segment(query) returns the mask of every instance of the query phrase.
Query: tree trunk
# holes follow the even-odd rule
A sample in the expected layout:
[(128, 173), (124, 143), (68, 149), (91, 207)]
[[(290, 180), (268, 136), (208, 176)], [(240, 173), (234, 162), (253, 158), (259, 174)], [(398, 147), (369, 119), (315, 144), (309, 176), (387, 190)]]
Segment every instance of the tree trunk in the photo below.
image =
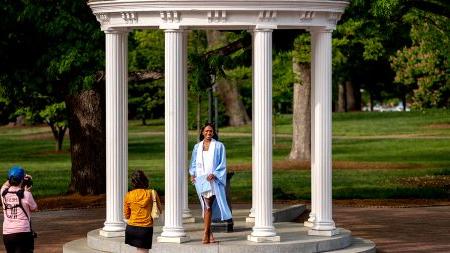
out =
[(403, 108), (402, 111), (406, 111), (406, 94), (403, 94), (401, 99), (403, 104)]
[(63, 127), (58, 127), (58, 131), (57, 146), (57, 150), (60, 151), (62, 150), (62, 147), (65, 134), (67, 127), (65, 126)]
[(66, 103), (69, 113), (70, 143), (72, 165), (71, 172), (71, 180), (68, 191), (70, 193), (78, 193), (82, 195), (91, 194), (101, 194), (106, 192), (106, 142), (105, 107), (105, 94), (103, 89), (99, 90), (95, 89), (85, 91), (66, 97)]
[(196, 118), (197, 126), (197, 140), (200, 141), (201, 121), (201, 96), (199, 93), (197, 96), (197, 114)]
[(224, 79), (222, 79), (217, 82), (217, 91), (218, 95), (223, 102), (225, 107), (225, 112), (229, 119), (229, 126), (240, 126), (252, 123), (251, 120), (247, 113), (244, 105), (242, 101), (240, 93), (236, 83), (232, 81)]
[(294, 84), (293, 118), (293, 134), (291, 151), (288, 158), (290, 160), (311, 160), (311, 67), (309, 63), (307, 64), (298, 63), (294, 57), (293, 59), (293, 70), (296, 81)]
[(372, 93), (369, 93), (370, 103), (370, 111), (373, 112), (374, 108), (374, 99)]
[[(217, 84), (217, 88), (216, 91), (218, 96), (224, 103), (226, 114), (229, 118), (229, 122), (228, 122), (230, 126), (240, 126), (251, 123), (251, 119), (247, 113), (244, 105), (241, 98), (240, 92), (236, 83), (223, 79), (219, 80), (216, 80)], [(222, 44), (229, 44), (225, 41), (226, 37), (219, 31), (211, 30), (207, 32), (207, 40), (209, 49), (218, 47)], [(214, 50), (210, 51), (214, 53)]]
[(346, 91), (347, 107), (347, 111), (361, 111), (361, 95), (358, 84), (356, 85), (349, 81), (348, 80), (345, 84)]
[(346, 86), (341, 83), (339, 83), (338, 88), (338, 102), (337, 111), (340, 112), (346, 112), (347, 108), (346, 90)]
[(49, 127), (50, 127), (54, 138), (56, 143), (55, 148), (56, 151), (61, 151), (64, 137), (67, 127), (60, 127), (56, 126), (53, 122), (46, 122)]

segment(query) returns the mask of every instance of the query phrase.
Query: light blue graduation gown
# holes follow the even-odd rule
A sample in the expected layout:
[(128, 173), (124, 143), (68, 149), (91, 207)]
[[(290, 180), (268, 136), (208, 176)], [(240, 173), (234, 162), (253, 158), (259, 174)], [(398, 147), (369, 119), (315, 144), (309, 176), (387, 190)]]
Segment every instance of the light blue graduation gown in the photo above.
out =
[[(225, 189), (227, 176), (226, 171), (226, 156), (224, 144), (218, 141), (215, 141), (215, 147), (213, 159), (213, 167), (212, 171), (216, 178), (216, 179), (212, 181), (213, 184), (214, 194), (217, 198), (212, 207), (212, 220), (216, 221), (219, 220), (227, 220), (232, 218), (232, 215), (227, 203), (226, 198)], [(194, 147), (193, 151), (190, 165), (189, 172), (191, 176), (196, 176), (196, 162), (198, 149), (200, 145), (198, 142)], [(205, 209), (201, 194), (197, 192), (200, 202), (202, 206), (203, 214)]]

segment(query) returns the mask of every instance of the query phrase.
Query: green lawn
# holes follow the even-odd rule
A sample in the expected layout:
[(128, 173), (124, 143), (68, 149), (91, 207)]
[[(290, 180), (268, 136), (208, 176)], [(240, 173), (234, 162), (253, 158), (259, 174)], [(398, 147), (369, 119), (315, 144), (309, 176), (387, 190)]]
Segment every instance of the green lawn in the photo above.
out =
[[(434, 110), (426, 112), (340, 113), (333, 114), (333, 160), (342, 164), (333, 171), (333, 197), (342, 199), (349, 198), (450, 198), (450, 110)], [(48, 127), (13, 128), (4, 126), (0, 128), (0, 177), (6, 178), (6, 170), (15, 163), (25, 167), (34, 177), (34, 194), (39, 197), (64, 194), (69, 183), (70, 167), (70, 155), (68, 151), (68, 138), (65, 139), (64, 152), (53, 152), (54, 144)], [(150, 120), (148, 126), (142, 126), (140, 121), (129, 121), (129, 170), (140, 168), (145, 170), (151, 177), (151, 185), (164, 192), (164, 124), (162, 120)], [(273, 176), (274, 198), (279, 200), (308, 199), (310, 194), (310, 174), (308, 170), (274, 168)], [(226, 144), (228, 164), (231, 168), (239, 164), (251, 164), (251, 126), (236, 128), (220, 128), (220, 139)], [(290, 115), (281, 115), (276, 118), (275, 132), (276, 144), (274, 148), (274, 161), (283, 161), (290, 151), (291, 143), (292, 119)], [(251, 201), (251, 174), (249, 170), (236, 171), (231, 183), (234, 201)], [(191, 149), (196, 140), (195, 131), (190, 131), (189, 146)], [(190, 188), (190, 198), (195, 199), (194, 191)], [(378, 165), (373, 168), (368, 168), (372, 165)]]

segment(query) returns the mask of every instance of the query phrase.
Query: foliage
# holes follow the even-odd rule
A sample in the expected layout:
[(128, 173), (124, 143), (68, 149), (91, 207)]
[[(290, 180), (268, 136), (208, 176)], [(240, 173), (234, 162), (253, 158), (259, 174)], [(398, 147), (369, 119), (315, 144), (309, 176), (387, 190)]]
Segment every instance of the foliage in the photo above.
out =
[(389, 60), (390, 56), (394, 55), (397, 50), (409, 43), (408, 33), (409, 27), (400, 20), (395, 17), (380, 17), (373, 14), (378, 10), (376, 4), (371, 1), (363, 0), (359, 0), (351, 2), (336, 29), (333, 41), (333, 76), (334, 84), (341, 84), (347, 82), (354, 84), (354, 89), (358, 90), (361, 88), (368, 91), (373, 100), (380, 100), (391, 97), (404, 97), (409, 91), (399, 86), (392, 85), (394, 77), (394, 73), (391, 68)]
[(63, 140), (68, 126), (66, 105), (64, 101), (60, 103), (58, 103), (47, 105), (44, 110), (40, 111), (39, 114), (43, 119), (44, 121), (52, 130), (53, 135), (56, 142), (56, 150), (61, 152)]
[(225, 73), (226, 78), (231, 82), (236, 84), (239, 91), (241, 95), (241, 98), (246, 109), (247, 113), (251, 114), (252, 108), (252, 71), (251, 67), (238, 66), (232, 69), (226, 70)]
[[(375, 16), (386, 17), (402, 17), (406, 14), (411, 11), (415, 11), (419, 10), (423, 12), (430, 13), (444, 17), (450, 18), (450, 3), (446, 0), (376, 0), (371, 3), (373, 7), (371, 11)], [(356, 2), (363, 2), (363, 0), (356, 0)]]
[(163, 72), (164, 70), (164, 32), (161, 30), (136, 30), (130, 34), (129, 53), (129, 67), (130, 71), (137, 70), (147, 70)]
[(49, 125), (53, 125), (57, 127), (67, 127), (68, 124), (67, 119), (67, 114), (65, 102), (60, 102), (62, 103), (58, 103), (47, 105), (44, 110), (43, 110), (39, 112), (39, 116)]
[(4, 59), (0, 66), (0, 83), (4, 91), (3, 97), (7, 97), (11, 101), (11, 105), (17, 107), (32, 107), (35, 111), (39, 110), (34, 102), (36, 96), (51, 97), (53, 101), (58, 103), (64, 101), (66, 95), (82, 89), (89, 89), (93, 84), (98, 70), (103, 69), (104, 64), (103, 39), (103, 33), (99, 30), (97, 21), (84, 1), (74, 1), (64, 0), (54, 2), (21, 0), (2, 3), (2, 9), (7, 11), (2, 17), (2, 26), (0, 52)]
[(33, 110), (33, 108), (29, 107), (19, 107), (12, 115), (13, 118), (20, 117), (20, 116), (24, 117), (24, 123), (31, 125), (37, 123), (39, 120), (39, 113)]
[[(137, 30), (131, 33), (129, 41), (129, 69), (132, 71), (149, 71), (164, 72), (164, 32), (161, 30)], [(141, 119), (143, 124), (146, 125), (146, 119), (151, 119), (157, 117), (163, 117), (164, 107), (164, 80), (155, 80), (157, 81), (145, 82), (137, 82), (129, 83), (128, 87), (129, 103), (129, 117), (134, 118)]]
[(412, 24), (411, 37), (413, 41), (413, 45), (409, 47), (405, 47), (397, 52), (396, 55), (391, 57), (392, 67), (396, 72), (395, 80), (397, 83), (406, 85), (414, 89), (413, 106), (417, 108), (425, 108), (436, 107), (441, 108), (450, 106), (450, 22), (447, 18), (427, 13), (419, 12), (414, 12), (406, 16), (405, 19)]
[(144, 125), (146, 124), (146, 119), (150, 119), (163, 117), (164, 107), (164, 82), (161, 80), (152, 82), (140, 84), (129, 84), (129, 116), (133, 118), (141, 119)]
[(300, 35), (294, 40), (294, 45), (293, 56), (295, 60), (299, 63), (310, 63), (311, 61), (311, 37), (309, 33), (304, 33)]
[(189, 71), (189, 91), (199, 95), (205, 94), (207, 88), (209, 88), (212, 84), (212, 79), (211, 75), (216, 74), (211, 71), (210, 65), (207, 58), (203, 57), (203, 53), (205, 53), (207, 49), (207, 44), (206, 35), (205, 31), (195, 30), (190, 33), (190, 39), (188, 49), (188, 60), (192, 67)]
[(273, 76), (272, 101), (275, 113), (288, 113), (292, 112), (293, 89), (294, 77), (292, 65), (293, 52), (286, 52), (280, 51), (275, 53), (273, 61), (273, 70), (272, 68)]
[(449, 46), (449, 32), (450, 4), (445, 0), (377, 0), (372, 3), (371, 13), (376, 17), (395, 21), (411, 27), (409, 34), (412, 43), (403, 45), (394, 55), (390, 55), (392, 69), (396, 72), (395, 81), (400, 89), (414, 90), (412, 98), (414, 107), (418, 108), (441, 107), (448, 107), (449, 103), (449, 57), (450, 53)]

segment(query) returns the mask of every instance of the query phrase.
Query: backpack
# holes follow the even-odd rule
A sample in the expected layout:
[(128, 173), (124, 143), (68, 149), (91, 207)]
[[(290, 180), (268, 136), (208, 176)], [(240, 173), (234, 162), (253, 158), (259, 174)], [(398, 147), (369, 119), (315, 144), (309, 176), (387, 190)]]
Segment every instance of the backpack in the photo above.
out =
[[(9, 218), (13, 218), (13, 219), (17, 218), (17, 208), (21, 208), (23, 212), (27, 218), (29, 222), (30, 226), (30, 230), (32, 233), (34, 238), (36, 238), (38, 234), (34, 232), (32, 228), (31, 222), (31, 218), (29, 217), (22, 204), (22, 200), (24, 197), (24, 191), (25, 190), (21, 189), (17, 191), (9, 191), (9, 187), (8, 187), (1, 193), (3, 201), (3, 206), (5, 215)], [(6, 197), (4, 196), (9, 193), (15, 194), (18, 198), (18, 204), (13, 205), (9, 204), (6, 203)]]

